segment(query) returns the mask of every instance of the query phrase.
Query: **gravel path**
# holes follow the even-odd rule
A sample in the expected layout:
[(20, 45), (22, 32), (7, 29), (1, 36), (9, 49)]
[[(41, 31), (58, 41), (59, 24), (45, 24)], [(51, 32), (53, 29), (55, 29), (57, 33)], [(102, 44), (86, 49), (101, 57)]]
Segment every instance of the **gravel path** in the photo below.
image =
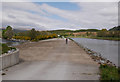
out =
[(6, 70), (3, 71), (7, 74), (3, 76), (3, 80), (98, 80), (99, 78), (98, 71), (99, 73), (98, 64), (95, 64), (97, 63), (93, 61), (85, 51), (72, 41), (69, 41), (68, 44), (65, 44), (65, 40), (63, 39), (49, 39), (51, 40), (47, 40), (38, 42), (31, 42), (25, 43), (16, 47), (20, 49), (20, 57), (22, 60), (23, 61), (19, 64), (9, 68)]

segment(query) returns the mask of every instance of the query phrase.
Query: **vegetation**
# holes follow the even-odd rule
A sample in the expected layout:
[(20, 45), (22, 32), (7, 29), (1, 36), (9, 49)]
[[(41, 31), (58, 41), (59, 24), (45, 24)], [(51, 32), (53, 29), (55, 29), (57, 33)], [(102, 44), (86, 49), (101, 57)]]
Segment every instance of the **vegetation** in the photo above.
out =
[(74, 33), (82, 32), (80, 33), (85, 32), (89, 34), (93, 32), (98, 32), (100, 30), (94, 29), (81, 29), (79, 30), (56, 30), (46, 31), (48, 32), (57, 34), (63, 36), (67, 37), (68, 36), (74, 36)]
[(13, 39), (17, 39), (24, 40), (31, 40), (31, 38), (27, 36), (13, 36)]
[(4, 31), (3, 29), (2, 36), (3, 38), (7, 39), (11, 39), (13, 35), (13, 31), (11, 26), (7, 26), (7, 27)]
[(33, 27), (29, 32), (29, 36), (31, 39), (32, 40), (36, 39), (37, 33), (37, 32)]
[(115, 80), (119, 80), (120, 82), (120, 69), (117, 68), (113, 66), (111, 66), (104, 64), (105, 65), (100, 65), (100, 73), (101, 77), (100, 80), (111, 80), (111, 81)]
[(1, 54), (7, 53), (9, 50), (15, 49), (15, 50), (17, 49), (13, 47), (9, 47), (5, 44), (1, 44), (0, 42), (0, 51), (3, 51), (1, 52), (0, 53)]
[(115, 30), (117, 31), (108, 31), (105, 29), (103, 29), (97, 33), (97, 36), (100, 37), (120, 37), (120, 31)]
[(114, 27), (110, 29), (108, 30), (110, 31), (120, 31), (120, 26), (116, 26), (118, 27)]
[(45, 39), (56, 38), (58, 36), (56, 34), (52, 34), (50, 35), (40, 35), (36, 37), (37, 40), (41, 40)]
[(18, 33), (16, 29), (14, 33), (14, 29), (13, 31), (11, 26), (6, 27), (8, 28), (2, 30), (2, 38), (7, 39), (14, 39), (27, 40), (36, 41), (45, 39), (56, 38), (57, 36), (57, 34), (52, 33), (45, 31), (36, 31), (33, 27), (31, 30), (21, 31), (19, 29)]
[(115, 27), (108, 30), (106, 29), (99, 30), (97, 29), (88, 29), (72, 30), (58, 30), (42, 31), (37, 31), (33, 28), (30, 30), (25, 30), (21, 31), (23, 30), (16, 30), (11, 28), (13, 27), (9, 26), (7, 28), (3, 30), (2, 35), (3, 38), (8, 39), (13, 39), (11, 38), (15, 39), (26, 40), (36, 41), (45, 39), (56, 38), (57, 36), (58, 35), (66, 37), (79, 37), (90, 38), (99, 39), (114, 40), (120, 40), (120, 26)]
[(79, 30), (74, 31), (76, 32), (98, 32), (100, 30), (96, 29), (83, 29)]
[(105, 29), (99, 30), (96, 32), (79, 32), (75, 34), (74, 32), (72, 36), (70, 35), (66, 36), (69, 37), (73, 37), (84, 38), (88, 38), (99, 39), (112, 40), (118, 40), (116, 41), (120, 40), (120, 26), (116, 27), (115, 27), (109, 30)]
[(36, 31), (34, 28), (30, 30), (25, 32), (19, 33), (14, 36), (13, 35), (13, 39), (17, 39), (26, 40), (36, 41), (41, 40), (53, 38), (57, 38), (57, 36), (58, 35), (54, 34), (44, 31)]
[(100, 39), (113, 40), (120, 40), (120, 26), (116, 27), (115, 27), (109, 30), (103, 29), (97, 33), (97, 35), (96, 39)]

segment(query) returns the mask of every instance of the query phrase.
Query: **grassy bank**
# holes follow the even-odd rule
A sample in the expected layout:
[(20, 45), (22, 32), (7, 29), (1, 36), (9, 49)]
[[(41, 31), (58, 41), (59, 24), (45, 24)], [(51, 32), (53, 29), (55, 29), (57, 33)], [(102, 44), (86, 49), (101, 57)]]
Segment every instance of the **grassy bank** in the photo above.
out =
[(0, 42), (0, 55), (6, 53), (10, 50), (15, 49), (15, 50), (17, 49), (13, 47), (9, 47), (5, 44), (1, 44)]
[(94, 37), (82, 36), (69, 36), (67, 37), (74, 38), (87, 38), (96, 39), (109, 40), (120, 41), (120, 38), (116, 37)]
[(120, 68), (117, 68), (113, 66), (105, 65), (100, 65), (99, 69), (100, 67), (100, 73), (101, 77), (100, 80), (119, 80), (120, 82)]

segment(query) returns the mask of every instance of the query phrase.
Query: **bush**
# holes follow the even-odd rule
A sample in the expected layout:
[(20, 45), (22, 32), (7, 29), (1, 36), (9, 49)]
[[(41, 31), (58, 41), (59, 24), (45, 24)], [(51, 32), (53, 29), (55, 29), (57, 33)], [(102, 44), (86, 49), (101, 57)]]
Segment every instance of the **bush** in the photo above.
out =
[(13, 39), (17, 39), (24, 40), (31, 40), (31, 38), (27, 36), (13, 36)]
[(100, 66), (100, 70), (101, 74), (100, 72), (101, 76), (101, 80), (120, 80), (119, 73), (118, 72), (118, 68), (117, 68), (113, 66), (106, 65), (102, 65)]
[(50, 35), (39, 35), (35, 38), (38, 40), (41, 40), (53, 38), (57, 38), (57, 35), (56, 34), (52, 34)]
[[(1, 51), (2, 49), (2, 54), (9, 52), (7, 51), (14, 49), (15, 50), (17, 49), (13, 47), (9, 47), (5, 44), (0, 44), (1, 49), (2, 47)], [(0, 52), (0, 54), (1, 54), (1, 53)]]
[(35, 41), (47, 39), (53, 38), (57, 38), (57, 35), (55, 34), (48, 34), (44, 35), (39, 35), (37, 36), (33, 39), (29, 38), (31, 37), (25, 36), (13, 36), (13, 40), (14, 39), (27, 40)]

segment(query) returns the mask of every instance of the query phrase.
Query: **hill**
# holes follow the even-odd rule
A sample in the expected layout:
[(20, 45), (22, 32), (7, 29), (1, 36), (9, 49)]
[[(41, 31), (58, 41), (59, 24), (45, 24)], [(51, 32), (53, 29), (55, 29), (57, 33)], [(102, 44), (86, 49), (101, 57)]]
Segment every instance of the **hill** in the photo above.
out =
[[(12, 30), (16, 33), (20, 32), (24, 32), (28, 30), (15, 29)], [(5, 28), (3, 28), (1, 29), (0, 27), (0, 31), (5, 30)]]
[(120, 26), (116, 26), (118, 27), (114, 27), (110, 29), (108, 30), (110, 31), (120, 31)]

